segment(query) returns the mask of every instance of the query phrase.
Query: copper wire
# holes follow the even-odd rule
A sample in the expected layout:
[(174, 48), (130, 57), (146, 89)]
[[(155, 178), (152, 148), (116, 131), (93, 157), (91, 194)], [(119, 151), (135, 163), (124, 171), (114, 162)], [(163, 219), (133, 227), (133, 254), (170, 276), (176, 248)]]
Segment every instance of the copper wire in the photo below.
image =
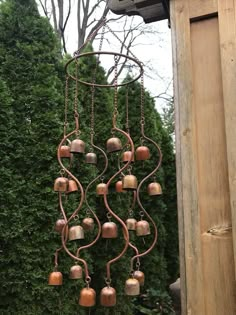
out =
[[(124, 223), (122, 219), (113, 212), (109, 205), (107, 198), (107, 194), (104, 194), (104, 201), (106, 208), (113, 217), (122, 225), (125, 242), (125, 245), (121, 253), (116, 257), (109, 261), (106, 265), (106, 267), (107, 279), (111, 279), (111, 275), (110, 270), (111, 264), (115, 263), (118, 260), (124, 255), (129, 245), (129, 233), (125, 223)], [(127, 133), (120, 129), (116, 127), (112, 129), (114, 130), (113, 131), (123, 134), (128, 140), (130, 144), (132, 154), (134, 154), (134, 146), (133, 142), (131, 138)], [(110, 178), (106, 185), (108, 190), (109, 187), (111, 183), (115, 177), (123, 172), (130, 164), (132, 159), (130, 159), (121, 169)]]
[(77, 208), (70, 217), (71, 218), (67, 219), (64, 208), (63, 207), (61, 194), (59, 192), (59, 205), (63, 216), (66, 222), (65, 226), (63, 228), (61, 237), (62, 241), (62, 245), (64, 249), (70, 257), (82, 263), (83, 263), (86, 277), (89, 277), (88, 266), (85, 260), (81, 259), (74, 255), (70, 252), (66, 245), (66, 239), (65, 232), (67, 231), (67, 227), (71, 220), (77, 215), (83, 204), (85, 196), (84, 195), (84, 191), (82, 186), (80, 182), (63, 164), (61, 160), (60, 153), (60, 151), (61, 147), (66, 140), (73, 135), (77, 133), (77, 130), (74, 130), (64, 137), (61, 141), (58, 147), (57, 154), (58, 161), (61, 167), (77, 184), (79, 188), (81, 195), (80, 201), (78, 206)]
[(139, 184), (137, 190), (137, 201), (139, 206), (147, 217), (151, 222), (154, 228), (154, 239), (152, 245), (144, 252), (134, 256), (131, 260), (131, 267), (133, 270), (133, 264), (135, 259), (142, 257), (148, 254), (154, 247), (157, 241), (158, 235), (158, 233), (156, 225), (153, 219), (152, 218), (144, 208), (140, 199), (140, 190), (145, 181), (150, 178), (153, 174), (155, 174), (160, 167), (161, 166), (162, 158), (162, 153), (160, 148), (155, 141), (154, 141), (146, 136), (145, 137), (144, 130), (144, 126), (142, 123), (141, 129), (142, 137), (146, 140), (150, 142), (157, 148), (159, 155), (159, 160), (156, 167), (155, 167), (153, 171), (144, 178), (142, 180)]
[(101, 178), (106, 171), (108, 166), (108, 159), (106, 154), (102, 149), (92, 143), (91, 143), (93, 147), (94, 148), (98, 150), (103, 154), (105, 161), (105, 165), (103, 171), (94, 179), (89, 183), (85, 191), (85, 202), (90, 211), (94, 217), (98, 225), (98, 232), (96, 238), (89, 244), (81, 247), (77, 249), (76, 257), (77, 256), (78, 258), (81, 251), (81, 250), (86, 249), (94, 245), (98, 240), (100, 236), (101, 232), (101, 224), (97, 216), (91, 208), (88, 203), (87, 198), (87, 194), (90, 187), (100, 178)]

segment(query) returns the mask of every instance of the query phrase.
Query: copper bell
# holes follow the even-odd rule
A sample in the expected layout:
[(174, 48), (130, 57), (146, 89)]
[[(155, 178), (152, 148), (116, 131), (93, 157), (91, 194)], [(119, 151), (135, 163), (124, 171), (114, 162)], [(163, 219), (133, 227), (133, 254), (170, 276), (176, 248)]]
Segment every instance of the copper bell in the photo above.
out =
[(142, 271), (138, 270), (134, 271), (133, 277), (137, 280), (139, 281), (140, 286), (143, 286), (144, 285), (145, 277), (144, 273)]
[(54, 191), (57, 192), (66, 192), (68, 187), (68, 179), (64, 177), (59, 177), (55, 180), (54, 185)]
[(127, 191), (123, 190), (123, 184), (121, 180), (120, 180), (116, 182), (115, 187), (116, 192), (121, 193), (121, 192), (125, 192)]
[(145, 220), (141, 220), (136, 223), (136, 234), (137, 236), (141, 236), (150, 235), (150, 228), (149, 223)]
[(54, 229), (56, 232), (61, 233), (66, 223), (64, 219), (58, 219), (55, 224)]
[(137, 223), (136, 219), (132, 218), (128, 218), (126, 221), (126, 225), (128, 230), (134, 230), (135, 232), (136, 228), (136, 223)]
[(107, 307), (111, 307), (116, 305), (116, 290), (113, 288), (109, 286), (102, 288), (100, 295), (100, 304), (103, 306)]
[(111, 137), (113, 138), (108, 139), (106, 145), (108, 154), (109, 153), (120, 151), (122, 150), (122, 144), (119, 138), (115, 137)]
[(81, 289), (79, 300), (79, 305), (86, 307), (91, 307), (95, 305), (96, 301), (96, 294), (95, 290), (89, 287), (88, 287)]
[(90, 152), (86, 154), (85, 158), (85, 162), (89, 164), (93, 164), (96, 165), (97, 163), (97, 155), (95, 153), (91, 152)]
[(162, 189), (160, 184), (156, 182), (152, 182), (154, 183), (150, 183), (148, 186), (148, 193), (150, 196), (157, 195), (161, 195), (162, 193)]
[(63, 144), (60, 148), (59, 152), (59, 156), (62, 158), (70, 158), (71, 156), (70, 150), (70, 146), (64, 145)]
[(72, 279), (82, 279), (83, 277), (83, 272), (82, 267), (78, 265), (75, 265), (70, 268), (70, 273), (69, 278)]
[(49, 285), (58, 286), (62, 285), (63, 279), (62, 273), (57, 271), (53, 271), (55, 272), (50, 273), (49, 277), (48, 282)]
[(89, 217), (87, 217), (83, 219), (82, 224), (82, 228), (83, 226), (84, 231), (92, 231), (94, 228), (94, 219)]
[(103, 195), (108, 193), (106, 184), (104, 183), (99, 183), (96, 188), (96, 191), (97, 195)]
[(70, 151), (72, 153), (85, 153), (85, 145), (84, 141), (83, 141), (79, 139), (76, 139), (71, 142)]
[(137, 189), (138, 184), (137, 179), (134, 175), (125, 175), (122, 180), (123, 188), (125, 190), (133, 190)]
[(113, 222), (105, 222), (102, 226), (102, 238), (116, 238), (118, 235), (117, 225)]
[(136, 160), (146, 160), (150, 158), (150, 152), (148, 147), (145, 146), (141, 146), (137, 148), (136, 151)]
[(71, 179), (68, 181), (68, 187), (67, 192), (68, 194), (71, 193), (78, 191), (78, 187), (76, 181)]
[(132, 164), (134, 161), (134, 154), (132, 154), (132, 151), (125, 151), (122, 156), (122, 162), (123, 162), (125, 163), (130, 161), (130, 159)]
[(140, 285), (138, 280), (134, 278), (128, 278), (130, 279), (126, 280), (125, 287), (125, 294), (129, 296), (136, 296), (140, 294)]
[(84, 239), (84, 231), (82, 226), (78, 225), (76, 226), (74, 226), (70, 227), (69, 232), (69, 240), (71, 241), (73, 240)]

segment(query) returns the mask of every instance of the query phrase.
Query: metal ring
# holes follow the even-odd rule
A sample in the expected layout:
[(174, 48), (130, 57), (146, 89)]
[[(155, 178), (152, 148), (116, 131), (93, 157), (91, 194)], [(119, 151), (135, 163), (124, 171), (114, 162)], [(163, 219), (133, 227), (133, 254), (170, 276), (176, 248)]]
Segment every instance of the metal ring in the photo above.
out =
[(108, 211), (107, 215), (106, 215), (109, 220), (113, 217), (112, 216)]
[(131, 80), (124, 83), (116, 84), (97, 84), (94, 82), (92, 83), (80, 80), (77, 81), (80, 83), (89, 86), (99, 87), (103, 88), (112, 87), (118, 86), (116, 87), (124, 86), (128, 85), (136, 81), (142, 76), (143, 72), (143, 67), (141, 63), (136, 59), (128, 55), (113, 52), (105, 51), (96, 51), (94, 52), (89, 52), (81, 54), (75, 56), (66, 63), (65, 68), (66, 73), (69, 77), (75, 81), (78, 80), (73, 75), (69, 73), (69, 66), (73, 61), (77, 62), (79, 58), (100, 55), (111, 55), (115, 56), (124, 57), (127, 61), (127, 59), (132, 61), (136, 64), (138, 65), (140, 72), (136, 77)]
[(65, 175), (65, 170), (63, 169), (62, 168), (59, 172), (59, 173), (63, 178), (64, 173)]
[(79, 219), (79, 215), (75, 215), (73, 218), (75, 221)]
[(85, 279), (86, 284), (89, 284), (91, 281), (91, 277), (89, 276), (88, 275)]
[(105, 278), (105, 283), (108, 285), (106, 286), (110, 286), (112, 279), (110, 278)]
[(132, 217), (134, 213), (135, 212), (131, 209), (128, 210), (129, 216), (131, 216)]
[(139, 214), (141, 217), (142, 219), (144, 215), (144, 211), (141, 210), (139, 213)]

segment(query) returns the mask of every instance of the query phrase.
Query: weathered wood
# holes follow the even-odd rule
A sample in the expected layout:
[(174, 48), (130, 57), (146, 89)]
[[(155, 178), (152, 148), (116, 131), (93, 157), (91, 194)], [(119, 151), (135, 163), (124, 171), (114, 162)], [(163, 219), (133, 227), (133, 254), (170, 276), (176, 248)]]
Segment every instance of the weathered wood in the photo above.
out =
[[(223, 315), (224, 314), (234, 314), (235, 306), (234, 294), (235, 290), (233, 279), (234, 279), (234, 274), (232, 240), (232, 234), (229, 228), (231, 225), (231, 218), (229, 194), (228, 171), (226, 146), (223, 94), (219, 38), (219, 30), (218, 17), (197, 22), (191, 24), (191, 41), (193, 72), (193, 82), (195, 119), (197, 142), (197, 170), (198, 192), (198, 200), (200, 216), (203, 268), (203, 286), (205, 301), (205, 314)], [(206, 233), (213, 229), (214, 233)]]
[(218, 7), (217, 0), (192, 0), (190, 1), (189, 2), (189, 18), (192, 19), (196, 18), (200, 18), (204, 16), (211, 15), (218, 12)]
[[(219, 14), (221, 61), (222, 69), (223, 87), (224, 109), (226, 132), (226, 136), (227, 154), (229, 174), (230, 204), (232, 219), (232, 225), (234, 245), (234, 262), (236, 262), (236, 1), (234, 0), (223, 1), (219, 0)], [(235, 276), (236, 274), (236, 263), (235, 265)]]
[(173, 0), (171, 3), (171, 15), (172, 35), (173, 51), (174, 73), (175, 82), (174, 87), (176, 118), (176, 138), (177, 182), (178, 198), (179, 220), (180, 261), (181, 281), (182, 314), (204, 314), (203, 280), (202, 267), (200, 233), (200, 221), (198, 205), (197, 183), (196, 178), (197, 174), (195, 157), (196, 144), (193, 103), (192, 70), (190, 38), (190, 34), (189, 11), (188, 2), (184, 0)]
[(204, 0), (171, 0), (171, 18), (174, 73), (174, 85), (176, 116), (176, 147), (179, 227), (181, 274), (182, 315), (236, 315), (235, 270), (233, 244), (231, 227), (233, 221), (235, 245), (236, 241), (236, 86), (235, 54), (236, 36), (235, 12), (236, 8), (235, 0)]

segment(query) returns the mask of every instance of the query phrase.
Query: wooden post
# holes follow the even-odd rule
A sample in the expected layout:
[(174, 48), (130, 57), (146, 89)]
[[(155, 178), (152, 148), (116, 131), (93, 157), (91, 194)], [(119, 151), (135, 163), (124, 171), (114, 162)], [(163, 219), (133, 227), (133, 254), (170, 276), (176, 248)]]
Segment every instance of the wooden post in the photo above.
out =
[(182, 315), (236, 315), (235, 265), (236, 259), (236, 0), (171, 0), (171, 21), (173, 52), (175, 105), (176, 111), (176, 146), (179, 225), (181, 281)]

